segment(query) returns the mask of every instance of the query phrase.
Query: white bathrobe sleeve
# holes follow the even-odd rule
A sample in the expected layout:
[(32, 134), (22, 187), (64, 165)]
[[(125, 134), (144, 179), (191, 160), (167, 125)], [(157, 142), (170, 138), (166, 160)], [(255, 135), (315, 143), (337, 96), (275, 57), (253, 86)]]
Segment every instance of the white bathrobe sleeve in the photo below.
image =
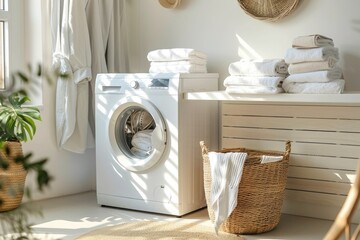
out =
[(67, 78), (58, 77), (57, 81), (56, 98), (56, 128), (57, 140), (60, 147), (69, 151), (80, 153), (84, 152), (89, 142), (89, 138), (93, 142), (92, 136), (88, 136), (88, 94), (89, 82), (91, 79), (91, 59), (90, 44), (85, 9), (88, 0), (52, 0), (52, 32), (54, 43), (53, 66), (61, 72), (59, 73), (68, 74)]

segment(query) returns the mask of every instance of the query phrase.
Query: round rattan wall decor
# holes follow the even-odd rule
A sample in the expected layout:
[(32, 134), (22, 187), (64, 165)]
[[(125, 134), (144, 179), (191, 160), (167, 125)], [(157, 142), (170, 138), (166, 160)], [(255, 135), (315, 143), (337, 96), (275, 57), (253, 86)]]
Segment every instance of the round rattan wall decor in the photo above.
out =
[(162, 6), (165, 8), (169, 8), (171, 9), (175, 8), (179, 6), (181, 2), (181, 0), (159, 0), (159, 2), (161, 5)]
[(242, 8), (245, 12), (247, 14), (255, 18), (260, 20), (271, 21), (276, 21), (288, 15), (295, 9), (298, 4), (299, 0), (237, 0)]

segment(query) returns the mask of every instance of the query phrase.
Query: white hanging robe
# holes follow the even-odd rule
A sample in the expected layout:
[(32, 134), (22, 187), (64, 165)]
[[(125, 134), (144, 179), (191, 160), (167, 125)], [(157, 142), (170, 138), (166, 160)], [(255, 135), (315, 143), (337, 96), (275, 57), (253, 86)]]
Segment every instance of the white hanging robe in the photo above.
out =
[(92, 129), (94, 129), (94, 115), (95, 111), (94, 96), (96, 75), (99, 73), (113, 73), (128, 72), (127, 40), (126, 40), (125, 5), (124, 0), (89, 0), (86, 9), (87, 20), (89, 31), (91, 49), (92, 59), (92, 76), (90, 94), (90, 110), (89, 119)]
[(87, 21), (85, 10), (88, 0), (52, 0), (52, 17), (51, 22), (53, 43), (54, 47), (53, 60), (53, 66), (63, 74), (68, 74), (67, 78), (58, 77), (57, 81), (56, 100), (56, 129), (57, 141), (60, 147), (69, 151), (79, 153), (83, 153), (88, 146), (94, 146), (93, 136), (88, 136), (89, 123), (88, 125), (88, 107), (89, 103), (88, 99), (89, 83), (92, 77), (91, 70), (91, 52)]

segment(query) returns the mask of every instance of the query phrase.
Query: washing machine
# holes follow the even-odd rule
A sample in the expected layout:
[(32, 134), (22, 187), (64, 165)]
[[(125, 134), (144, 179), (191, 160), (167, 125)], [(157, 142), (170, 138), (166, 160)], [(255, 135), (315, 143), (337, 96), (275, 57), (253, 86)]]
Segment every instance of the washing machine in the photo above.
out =
[(139, 74), (98, 74), (96, 81), (95, 99), (96, 109), (96, 170), (97, 202), (101, 205), (180, 216), (206, 206), (203, 184), (202, 157), (199, 142), (203, 139), (213, 150), (218, 147), (218, 106), (217, 101), (193, 101), (184, 99), (184, 92), (212, 91), (218, 89), (218, 74), (204, 74), (176, 73), (149, 74), (141, 73)]

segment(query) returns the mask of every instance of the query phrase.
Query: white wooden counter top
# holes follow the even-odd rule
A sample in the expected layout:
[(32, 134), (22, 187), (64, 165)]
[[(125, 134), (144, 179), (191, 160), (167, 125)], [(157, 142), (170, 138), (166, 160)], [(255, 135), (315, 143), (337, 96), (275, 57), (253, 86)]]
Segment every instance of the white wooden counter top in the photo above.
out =
[(343, 105), (360, 106), (360, 92), (348, 92), (341, 94), (289, 94), (285, 93), (277, 94), (229, 94), (224, 91), (211, 91), (209, 92), (192, 92), (184, 93), (184, 99), (189, 100), (205, 100), (228, 101), (235, 101), (250, 104), (284, 104), (307, 105)]

